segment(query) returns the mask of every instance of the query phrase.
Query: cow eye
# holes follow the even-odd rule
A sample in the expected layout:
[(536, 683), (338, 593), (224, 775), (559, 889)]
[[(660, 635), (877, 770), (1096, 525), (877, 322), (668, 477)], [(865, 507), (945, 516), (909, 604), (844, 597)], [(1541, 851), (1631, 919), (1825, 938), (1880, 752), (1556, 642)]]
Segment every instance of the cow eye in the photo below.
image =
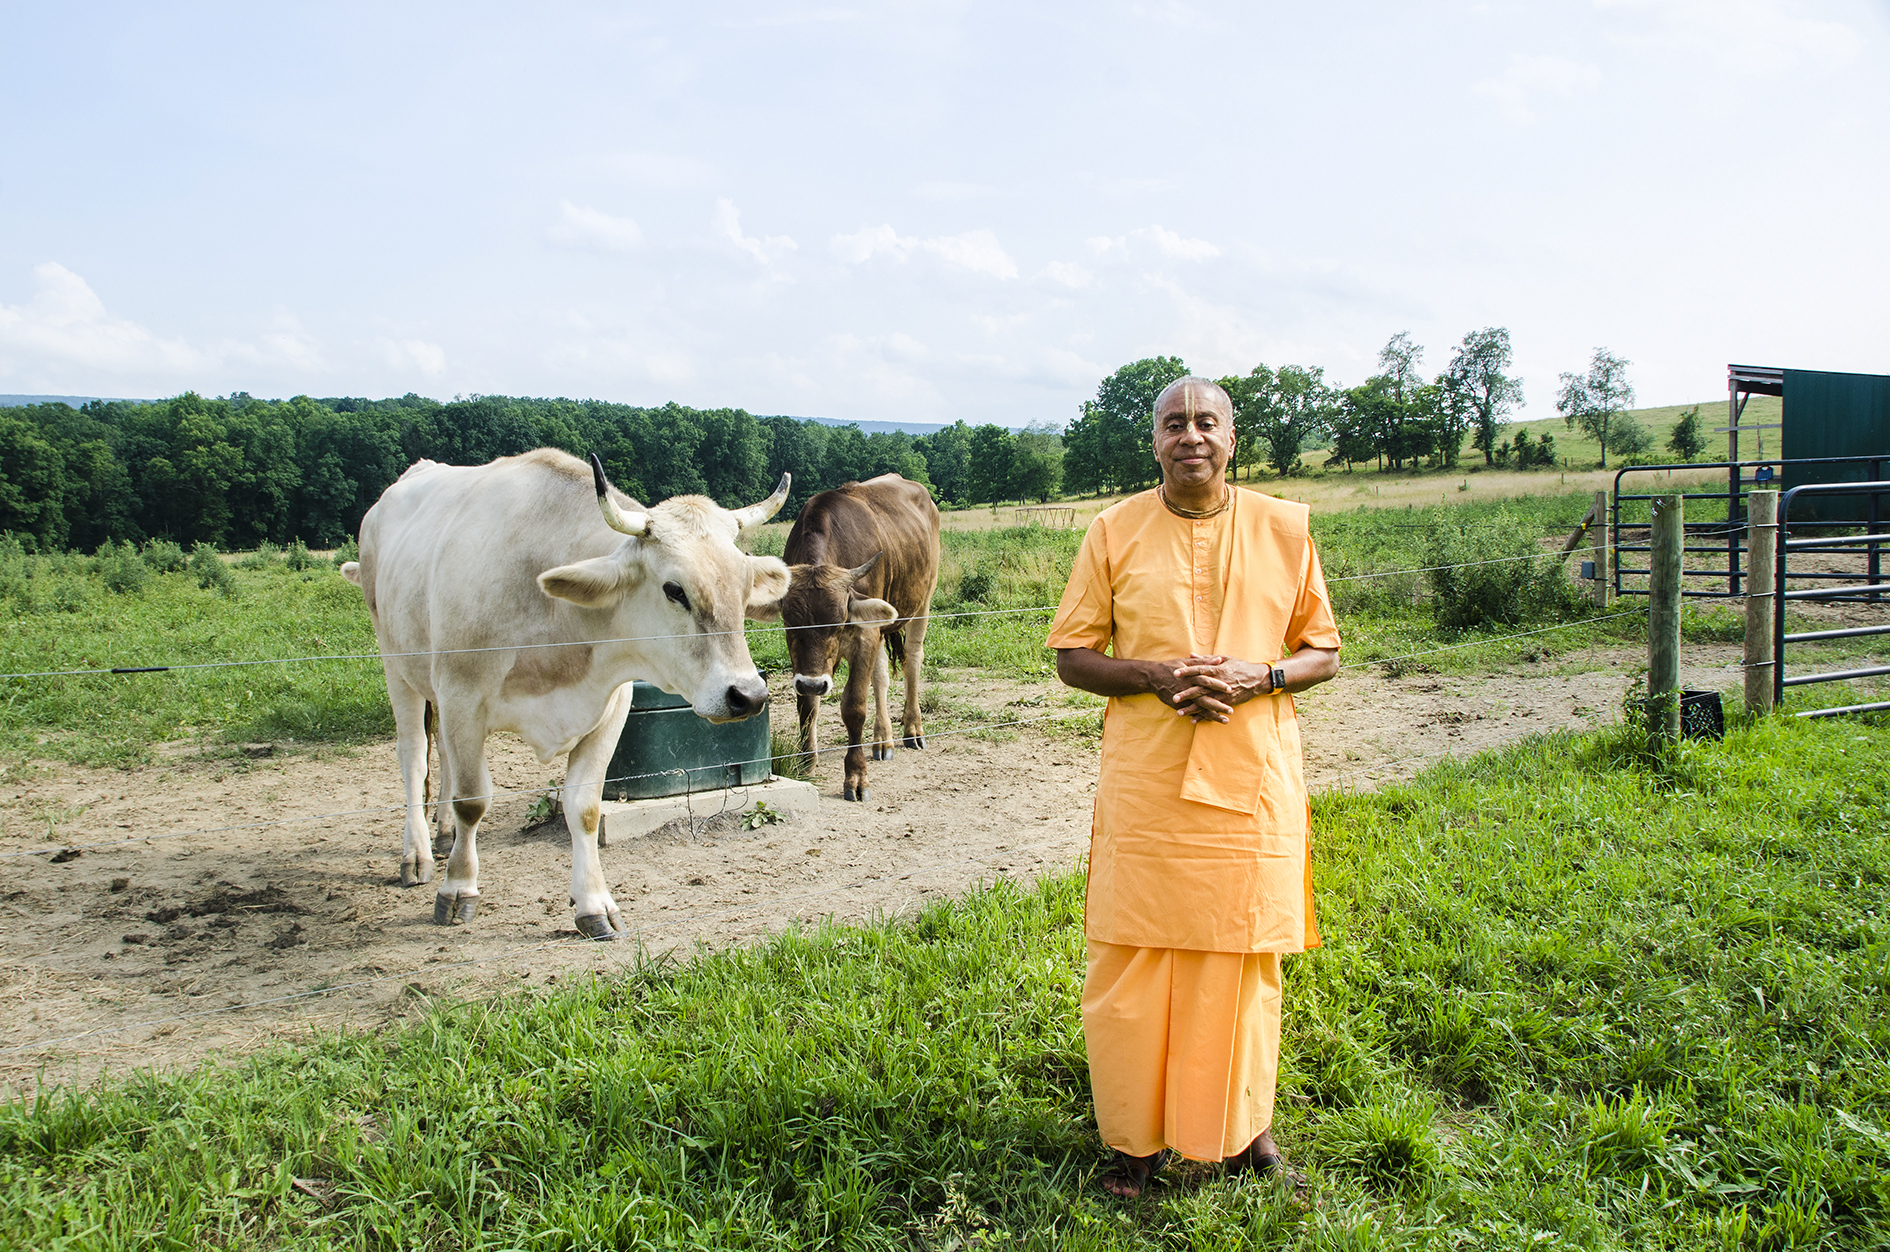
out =
[(663, 589), (667, 598), (687, 610), (689, 606), (689, 601), (684, 591), (679, 584), (672, 582), (665, 584)]

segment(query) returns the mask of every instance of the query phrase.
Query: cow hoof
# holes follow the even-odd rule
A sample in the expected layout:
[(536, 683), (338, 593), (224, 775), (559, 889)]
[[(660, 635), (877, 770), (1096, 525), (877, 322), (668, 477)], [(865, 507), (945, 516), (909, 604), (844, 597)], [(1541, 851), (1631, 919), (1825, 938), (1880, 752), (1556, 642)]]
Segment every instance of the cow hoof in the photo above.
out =
[(580, 935), (586, 938), (599, 941), (616, 941), (619, 937), (618, 932), (612, 928), (610, 919), (604, 914), (579, 915), (575, 920), (576, 927)]
[(872, 759), (879, 761), (889, 761), (892, 757), (892, 750), (889, 745), (879, 744), (874, 746), (872, 753)]
[(924, 741), (922, 736), (906, 736), (903, 741), (903, 746), (908, 749), (921, 750), (924, 748)]
[(401, 860), (399, 877), (400, 885), (407, 888), (425, 881), (418, 876), (416, 861), (411, 858)]
[(461, 894), (454, 895), (436, 894), (433, 920), (436, 925), (462, 924), (471, 921), (476, 915), (478, 904), (478, 896)]
[(843, 801), (864, 802), (869, 798), (868, 788), (864, 787), (856, 789), (850, 786), (843, 786)]

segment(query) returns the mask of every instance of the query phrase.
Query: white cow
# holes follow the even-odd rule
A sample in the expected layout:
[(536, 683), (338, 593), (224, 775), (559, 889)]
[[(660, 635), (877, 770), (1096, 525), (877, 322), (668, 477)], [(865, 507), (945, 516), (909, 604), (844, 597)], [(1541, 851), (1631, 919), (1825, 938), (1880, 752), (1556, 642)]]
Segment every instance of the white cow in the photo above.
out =
[(769, 692), (747, 649), (743, 621), (748, 612), (773, 612), (790, 581), (781, 560), (742, 553), (736, 540), (770, 518), (787, 496), (789, 476), (761, 503), (731, 512), (700, 496), (678, 496), (646, 510), (610, 485), (595, 456), (590, 467), (560, 450), (540, 449), (473, 468), (418, 461), (367, 511), (360, 530), (360, 560), (342, 571), (362, 588), (376, 631), (395, 720), (407, 804), (400, 880), (408, 886), (432, 880), (434, 860), (426, 815), (427, 705), (438, 709), (442, 799), (451, 801), (456, 840), (435, 899), (435, 923), (462, 922), (475, 916), (479, 892), (476, 834), (493, 790), (483, 747), (491, 730), (516, 731), (544, 762), (569, 753), (562, 798), (573, 847), (572, 899), (578, 931), (591, 938), (614, 939), (625, 927), (602, 873), (598, 844), (602, 783), (630, 709), (632, 679), (687, 697), (699, 715), (718, 722), (746, 718), (764, 710)]

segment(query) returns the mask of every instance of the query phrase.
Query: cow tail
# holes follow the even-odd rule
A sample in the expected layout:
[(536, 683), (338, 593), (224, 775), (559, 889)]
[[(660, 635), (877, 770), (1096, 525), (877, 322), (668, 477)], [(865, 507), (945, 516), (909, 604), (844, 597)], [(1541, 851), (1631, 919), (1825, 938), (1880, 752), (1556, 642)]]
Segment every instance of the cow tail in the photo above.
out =
[(899, 673), (905, 658), (905, 650), (904, 629), (902, 625), (897, 625), (884, 631), (882, 636), (886, 647), (889, 664), (889, 673), (895, 675)]
[[(436, 714), (434, 704), (429, 700), (424, 703), (423, 726), (426, 752), (425, 757), (425, 771), (423, 779), (423, 809), (430, 809), (432, 801), (432, 758), (436, 729)], [(430, 812), (426, 820), (431, 823), (433, 819)]]

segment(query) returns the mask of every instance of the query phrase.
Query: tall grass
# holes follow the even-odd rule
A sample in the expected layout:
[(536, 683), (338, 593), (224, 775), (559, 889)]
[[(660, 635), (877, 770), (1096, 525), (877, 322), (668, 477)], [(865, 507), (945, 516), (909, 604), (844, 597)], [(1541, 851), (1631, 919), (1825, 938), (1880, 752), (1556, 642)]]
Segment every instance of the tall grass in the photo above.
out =
[(1077, 1005), (1083, 960), (1080, 875), (1025, 888), (1002, 883), (899, 924), (814, 928), (681, 964), (649, 963), (592, 983), (437, 1009), (419, 1024), (172, 1076), (129, 1076), (0, 1108), (0, 1244), (23, 1247), (850, 1248), (1882, 1248), (1890, 1238), (1890, 732), (1882, 722), (1806, 723), (1786, 719), (1736, 726), (1724, 744), (1693, 745), (1655, 762), (1624, 732), (1548, 739), (1434, 770), (1409, 785), (1315, 802), (1315, 870), (1326, 948), (1289, 959), (1278, 1140), (1311, 1180), (1318, 1204), (1304, 1209), (1273, 1188), (1184, 1165), (1131, 1205), (1110, 1200), (1089, 1179), (1102, 1154), (1093, 1134)]

